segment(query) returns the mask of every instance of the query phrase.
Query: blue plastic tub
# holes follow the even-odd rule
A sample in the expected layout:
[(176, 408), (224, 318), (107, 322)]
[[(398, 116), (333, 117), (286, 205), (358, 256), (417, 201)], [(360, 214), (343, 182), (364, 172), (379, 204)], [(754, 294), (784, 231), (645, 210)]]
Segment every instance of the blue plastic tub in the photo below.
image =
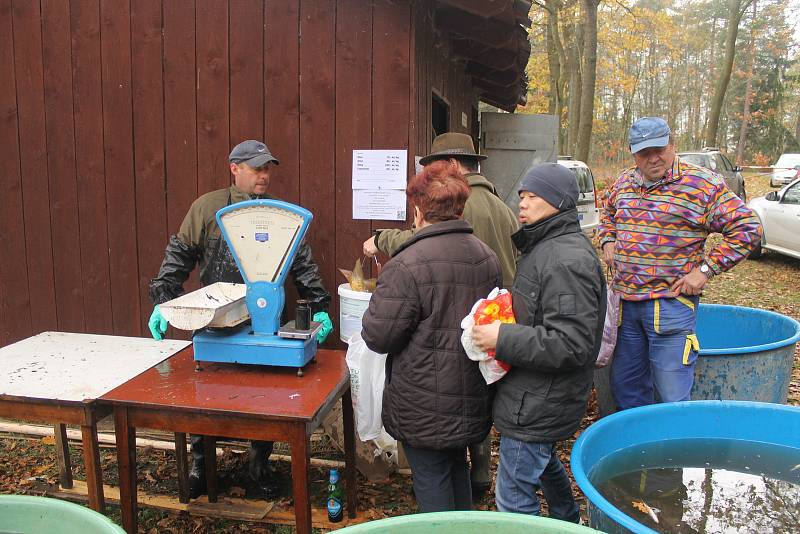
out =
[(704, 438), (756, 442), (755, 447), (782, 446), (800, 450), (800, 408), (768, 403), (733, 401), (692, 401), (690, 402), (657, 404), (619, 412), (602, 419), (590, 426), (575, 443), (571, 455), (571, 469), (576, 482), (587, 498), (587, 510), (591, 527), (609, 533), (656, 534), (653, 530), (638, 522), (615, 507), (598, 492), (592, 481), (594, 467), (623, 450), (631, 447), (666, 441)]
[[(800, 338), (800, 323), (790, 317), (771, 311), (746, 307), (711, 304), (701, 304), (698, 311), (697, 328), (700, 350), (695, 370), (695, 380), (691, 395), (692, 400), (738, 400), (783, 403), (787, 400), (796, 344)], [(610, 365), (595, 372), (595, 383), (601, 417), (615, 412), (609, 384)]]

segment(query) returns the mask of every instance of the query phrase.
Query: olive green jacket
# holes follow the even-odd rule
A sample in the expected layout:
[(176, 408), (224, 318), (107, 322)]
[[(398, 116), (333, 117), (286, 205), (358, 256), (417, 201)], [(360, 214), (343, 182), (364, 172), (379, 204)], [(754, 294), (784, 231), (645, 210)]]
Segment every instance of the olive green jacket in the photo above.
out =
[[(466, 174), (471, 191), (464, 208), (463, 217), (473, 228), (474, 235), (495, 252), (501, 265), (503, 286), (510, 289), (514, 278), (517, 254), (510, 236), (518, 230), (517, 220), (513, 212), (497, 195), (494, 185), (479, 173)], [(409, 230), (390, 229), (380, 230), (376, 237), (376, 247), (385, 254), (391, 256), (417, 231), (413, 228)]]

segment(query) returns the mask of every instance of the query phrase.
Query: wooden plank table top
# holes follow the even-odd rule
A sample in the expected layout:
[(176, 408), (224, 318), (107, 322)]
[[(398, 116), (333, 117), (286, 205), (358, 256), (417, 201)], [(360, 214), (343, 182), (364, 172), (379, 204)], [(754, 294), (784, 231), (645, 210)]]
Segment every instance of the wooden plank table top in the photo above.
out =
[(45, 332), (0, 348), (0, 365), (4, 371), (0, 375), (0, 396), (59, 401), (66, 403), (80, 403), (96, 399), (189, 345), (189, 341), (168, 340), (160, 341), (144, 338), (58, 332)]
[(97, 398), (135, 376), (152, 367), (188, 345), (187, 341), (159, 342), (151, 339), (61, 332), (45, 332), (0, 348), (0, 416), (54, 424), (61, 485), (70, 489), (73, 484), (65, 424), (81, 425), (83, 452), (90, 504), (97, 511), (104, 511), (104, 502), (97, 436), (97, 421), (109, 413), (110, 409), (95, 402)]
[[(304, 367), (304, 376), (298, 377), (295, 368), (206, 362), (195, 363), (191, 346), (102, 396), (98, 402), (113, 406), (117, 440), (118, 467), (120, 475), (120, 498), (124, 528), (131, 533), (137, 532), (136, 465), (135, 428), (140, 427), (173, 431), (178, 441), (184, 441), (186, 432), (205, 435), (207, 447), (214, 436), (270, 441), (288, 441), (291, 450), (293, 491), (297, 532), (311, 533), (311, 511), (309, 495), (310, 435), (337, 401), (341, 399), (344, 420), (348, 514), (355, 518), (356, 493), (354, 429), (349, 374), (343, 351), (319, 350), (314, 360)], [(215, 454), (206, 454), (209, 501), (216, 500)], [(178, 465), (179, 475), (186, 469), (185, 465)], [(186, 483), (179, 477), (179, 486)], [(178, 462), (185, 462), (185, 454)]]

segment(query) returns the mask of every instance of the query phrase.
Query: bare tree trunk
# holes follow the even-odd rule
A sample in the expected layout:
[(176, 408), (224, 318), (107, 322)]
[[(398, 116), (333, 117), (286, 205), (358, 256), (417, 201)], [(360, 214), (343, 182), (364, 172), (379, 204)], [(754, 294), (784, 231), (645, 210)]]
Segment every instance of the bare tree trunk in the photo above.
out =
[(578, 134), (578, 141), (576, 154), (578, 159), (582, 161), (588, 161), (589, 157), (592, 133), (594, 110), (594, 103), (596, 76), (597, 52), (597, 12), (599, 0), (582, 0), (584, 11), (584, 53), (582, 75), (580, 123)]
[(754, 71), (755, 47), (755, 32), (757, 9), (757, 0), (753, 0), (753, 8), (750, 37), (750, 45), (749, 50), (750, 54), (745, 95), (744, 98), (744, 107), (735, 160), (737, 165), (743, 164), (750, 118), (750, 112), (752, 97), (752, 83)]
[(551, 89), (549, 111), (558, 117), (559, 128), (558, 143), (559, 152), (563, 151), (565, 142), (564, 133), (560, 125), (563, 112), (566, 77), (564, 71), (567, 62), (559, 28), (559, 12), (562, 6), (561, 0), (547, 0), (546, 5), (548, 25), (547, 30), (548, 62), (549, 60)]
[(735, 55), (735, 45), (743, 9), (749, 6), (751, 0), (728, 0), (728, 15), (725, 48), (725, 53), (722, 70), (717, 81), (709, 113), (705, 142), (706, 146), (715, 146), (723, 103), (730, 79)]
[(576, 23), (574, 29), (574, 38), (569, 48), (568, 63), (568, 68), (570, 76), (569, 83), (568, 110), (568, 116), (567, 120), (568, 124), (567, 149), (570, 155), (574, 155), (576, 152), (580, 119), (581, 87), (582, 83), (581, 70), (581, 56), (580, 51), (583, 40), (582, 33), (582, 24)]

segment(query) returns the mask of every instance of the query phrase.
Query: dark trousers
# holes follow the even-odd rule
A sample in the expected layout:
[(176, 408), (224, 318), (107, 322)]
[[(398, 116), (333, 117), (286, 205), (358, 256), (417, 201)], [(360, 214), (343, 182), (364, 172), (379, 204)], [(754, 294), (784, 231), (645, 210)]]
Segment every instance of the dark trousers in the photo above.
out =
[[(203, 435), (191, 434), (190, 437), (191, 451), (194, 462), (202, 465), (204, 460)], [(272, 452), (274, 443), (270, 441), (257, 441), (253, 440), (250, 445), (251, 449), (255, 454), (264, 455), (267, 460)]]
[(471, 490), (469, 466), (466, 457), (466, 448), (443, 450), (435, 450), (412, 447), (403, 442), (403, 447), (412, 471), (414, 492), (420, 513), (471, 509)]

